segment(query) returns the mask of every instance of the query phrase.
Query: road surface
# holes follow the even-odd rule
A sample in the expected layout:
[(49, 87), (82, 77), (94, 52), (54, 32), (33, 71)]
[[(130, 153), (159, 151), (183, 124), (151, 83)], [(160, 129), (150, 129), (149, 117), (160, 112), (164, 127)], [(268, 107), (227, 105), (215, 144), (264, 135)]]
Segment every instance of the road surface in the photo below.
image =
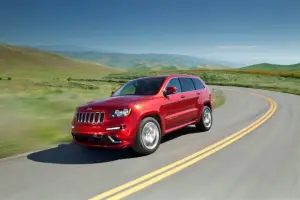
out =
[[(71, 144), (63, 144), (53, 148), (18, 157), (7, 159), (0, 161), (0, 200), (18, 200), (22, 199), (39, 200), (74, 200), (101, 199), (107, 190), (112, 200), (120, 196), (126, 199), (140, 200), (145, 199), (203, 199), (214, 200), (235, 199), (239, 200), (256, 199), (300, 199), (300, 97), (298, 96), (268, 91), (227, 87), (223, 87), (227, 100), (225, 104), (214, 111), (214, 122), (211, 131), (204, 133), (196, 133), (192, 127), (178, 131), (166, 137), (157, 152), (149, 156), (143, 157), (132, 157), (129, 151), (87, 150)], [(256, 121), (269, 110), (268, 120), (251, 132), (247, 130), (247, 134), (222, 149), (218, 146), (207, 153), (203, 152), (197, 156), (198, 161), (188, 166), (189, 159), (179, 165), (181, 171), (176, 168), (169, 169), (153, 178), (130, 187), (118, 193), (110, 190), (129, 182), (166, 166), (214, 144), (219, 141), (237, 132)], [(265, 99), (251, 94), (246, 91), (262, 94), (276, 101), (277, 108)]]

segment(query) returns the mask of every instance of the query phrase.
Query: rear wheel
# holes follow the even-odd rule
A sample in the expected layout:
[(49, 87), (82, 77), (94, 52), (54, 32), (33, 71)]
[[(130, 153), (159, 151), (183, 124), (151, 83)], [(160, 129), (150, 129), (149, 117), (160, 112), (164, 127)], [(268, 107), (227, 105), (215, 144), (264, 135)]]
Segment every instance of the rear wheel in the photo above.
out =
[(160, 144), (161, 138), (161, 129), (159, 124), (155, 118), (150, 117), (146, 117), (140, 122), (138, 130), (136, 135), (135, 142), (133, 149), (137, 154), (142, 155), (148, 155), (153, 153), (156, 151)]
[(202, 131), (202, 132), (210, 130), (212, 126), (212, 112), (210, 108), (211, 107), (205, 106), (204, 106), (202, 112), (200, 121), (196, 124), (196, 128), (200, 131)]

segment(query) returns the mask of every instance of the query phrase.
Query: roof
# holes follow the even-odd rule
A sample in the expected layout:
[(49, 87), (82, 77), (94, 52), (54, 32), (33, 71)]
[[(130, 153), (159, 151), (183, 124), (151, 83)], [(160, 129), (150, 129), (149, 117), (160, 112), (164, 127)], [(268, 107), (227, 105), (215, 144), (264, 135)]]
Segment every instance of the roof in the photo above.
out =
[(138, 79), (153, 78), (160, 78), (175, 77), (186, 77), (195, 78), (199, 78), (198, 76), (186, 74), (169, 74), (167, 75), (163, 75), (149, 76), (137, 78)]

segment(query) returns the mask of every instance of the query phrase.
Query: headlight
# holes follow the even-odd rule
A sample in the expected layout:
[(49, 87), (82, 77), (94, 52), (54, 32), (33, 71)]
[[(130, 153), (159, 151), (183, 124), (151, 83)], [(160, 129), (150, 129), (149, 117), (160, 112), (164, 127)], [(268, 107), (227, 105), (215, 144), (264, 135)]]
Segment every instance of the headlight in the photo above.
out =
[(130, 113), (131, 109), (125, 108), (123, 109), (117, 109), (112, 111), (111, 116), (112, 118), (123, 117), (128, 116)]

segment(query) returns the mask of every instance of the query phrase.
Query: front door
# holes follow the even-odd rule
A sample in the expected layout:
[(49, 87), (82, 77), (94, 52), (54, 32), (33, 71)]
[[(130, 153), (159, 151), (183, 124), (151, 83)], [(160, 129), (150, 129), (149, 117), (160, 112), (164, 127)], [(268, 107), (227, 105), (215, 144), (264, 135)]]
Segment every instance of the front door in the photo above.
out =
[(183, 106), (182, 101), (181, 86), (178, 78), (172, 78), (167, 85), (166, 88), (172, 86), (176, 87), (177, 88), (177, 92), (175, 94), (171, 94), (166, 97), (164, 101), (163, 105), (161, 108), (162, 113), (165, 123), (165, 131), (167, 131), (178, 126), (182, 124), (182, 116), (184, 112), (185, 108)]

